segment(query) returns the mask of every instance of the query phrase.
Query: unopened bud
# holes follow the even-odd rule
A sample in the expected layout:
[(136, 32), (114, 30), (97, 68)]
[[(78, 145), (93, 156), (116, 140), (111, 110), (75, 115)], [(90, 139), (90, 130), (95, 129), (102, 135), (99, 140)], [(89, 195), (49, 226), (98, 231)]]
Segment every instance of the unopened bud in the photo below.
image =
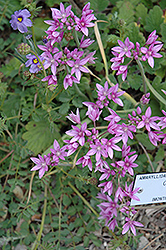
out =
[(29, 45), (25, 43), (22, 43), (18, 45), (17, 50), (21, 55), (25, 55), (29, 54), (31, 49)]
[(69, 32), (64, 35), (64, 36), (67, 42), (68, 41), (75, 39), (74, 38), (71, 32)]
[(25, 77), (30, 77), (31, 75), (32, 74), (28, 71), (24, 71), (23, 74)]
[(95, 177), (92, 177), (89, 181), (90, 184), (93, 185), (97, 185), (98, 181)]

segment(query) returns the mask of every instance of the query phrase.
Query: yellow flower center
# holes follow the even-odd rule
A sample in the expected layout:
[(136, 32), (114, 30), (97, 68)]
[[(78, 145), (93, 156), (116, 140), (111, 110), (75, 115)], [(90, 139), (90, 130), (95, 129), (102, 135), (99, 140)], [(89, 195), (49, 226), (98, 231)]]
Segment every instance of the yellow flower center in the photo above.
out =
[(38, 59), (36, 57), (34, 60), (33, 58), (33, 63), (36, 64), (38, 63)]
[(17, 18), (18, 22), (22, 22), (23, 18), (21, 17), (19, 17)]

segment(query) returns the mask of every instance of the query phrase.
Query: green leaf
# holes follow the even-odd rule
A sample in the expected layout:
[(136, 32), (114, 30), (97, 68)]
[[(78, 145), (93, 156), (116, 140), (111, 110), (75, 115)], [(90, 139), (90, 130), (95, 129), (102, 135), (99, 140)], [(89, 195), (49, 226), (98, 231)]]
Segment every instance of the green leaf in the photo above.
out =
[(117, 41), (119, 38), (119, 37), (113, 34), (111, 34), (107, 36), (107, 42), (110, 47), (112, 47), (116, 45), (117, 45)]
[(149, 13), (146, 18), (146, 22), (145, 29), (146, 31), (151, 32), (155, 30), (158, 32), (156, 33), (160, 33), (160, 25), (164, 22), (164, 18), (162, 17), (163, 13), (163, 12), (159, 6), (155, 5), (152, 10), (149, 11)]
[(65, 193), (63, 196), (63, 202), (64, 206), (69, 206), (71, 204), (71, 200)]
[(162, 41), (166, 43), (166, 23), (162, 23), (161, 25), (161, 29)]
[(76, 208), (73, 206), (69, 207), (69, 209), (67, 210), (67, 214), (71, 215), (72, 216), (76, 214)]
[(63, 114), (67, 114), (68, 111), (70, 106), (69, 107), (69, 103), (63, 103), (60, 108), (59, 111), (59, 113), (65, 115)]
[(81, 227), (80, 227), (77, 232), (77, 236), (80, 237), (84, 236), (85, 234), (85, 228)]
[(85, 236), (84, 241), (84, 246), (87, 247), (88, 247), (89, 243), (89, 239), (90, 241), (89, 237)]
[(26, 147), (30, 150), (33, 151), (35, 155), (42, 152), (44, 150), (50, 146), (53, 142), (56, 137), (57, 140), (60, 136), (59, 132), (56, 131), (52, 132), (50, 130), (50, 125), (48, 121), (42, 121), (38, 122), (30, 121), (26, 126), (27, 132), (24, 133), (22, 137), (24, 140), (28, 140), (27, 141)]
[(66, 90), (65, 92), (62, 92), (58, 97), (59, 101), (64, 102), (69, 102), (71, 98), (70, 94), (69, 96)]
[(128, 1), (124, 1), (119, 10), (119, 18), (124, 20), (126, 23), (127, 24), (129, 24), (134, 21), (134, 12), (133, 5)]
[(130, 74), (127, 79), (127, 80), (129, 83), (129, 84), (131, 87), (132, 88), (136, 90), (138, 90), (140, 87), (142, 83), (142, 77), (140, 75), (134, 74)]
[[(51, 7), (52, 7), (56, 4), (60, 4), (62, 1), (60, 0), (47, 0), (45, 1), (48, 6)], [(68, 0), (63, 0), (63, 3), (64, 2), (68, 2)]]
[(139, 20), (141, 24), (145, 25), (146, 23), (147, 9), (144, 5), (145, 4), (140, 3), (136, 8), (136, 14), (135, 14), (138, 19), (138, 22)]
[(35, 36), (35, 37), (37, 40), (41, 40), (41, 39), (45, 34), (45, 30), (47, 30), (48, 26), (44, 21), (44, 19), (42, 18), (35, 18), (34, 30)]
[(162, 145), (160, 145), (160, 147), (157, 153), (156, 152), (155, 161), (156, 162), (163, 160), (164, 156), (165, 158), (165, 153), (164, 146)]
[(75, 228), (81, 227), (83, 223), (83, 222), (80, 218), (76, 218), (75, 223), (74, 221)]
[(162, 103), (166, 105), (166, 99), (163, 98), (153, 87), (149, 82), (147, 78), (145, 78), (146, 82), (146, 83), (151, 91), (158, 100), (162, 102)]
[(27, 119), (30, 115), (32, 111), (31, 109), (27, 108), (23, 108), (22, 111), (22, 116), (21, 120), (24, 121), (28, 120)]
[(135, 23), (132, 23), (128, 25), (129, 30), (128, 35), (129, 38), (131, 42), (133, 42), (135, 45), (137, 41), (138, 42), (142, 45), (140, 46), (143, 46), (145, 42), (145, 39), (143, 35), (140, 31), (138, 25), (137, 27)]
[(105, 10), (109, 3), (109, 1), (107, 0), (102, 1), (100, 0), (91, 0), (89, 1), (91, 5), (91, 9), (94, 9), (96, 11), (101, 11)]
[(152, 150), (155, 149), (155, 146), (151, 143), (147, 134), (143, 133), (144, 134), (138, 134), (136, 135), (136, 139), (143, 144), (143, 146), (147, 148), (148, 150)]
[(79, 108), (83, 107), (83, 106), (82, 102), (86, 100), (82, 100), (84, 99), (81, 97), (77, 98), (79, 97), (75, 97), (72, 101), (72, 102), (74, 106)]
[(160, 6), (163, 10), (166, 9), (166, 1), (165, 0), (161, 0), (159, 4)]

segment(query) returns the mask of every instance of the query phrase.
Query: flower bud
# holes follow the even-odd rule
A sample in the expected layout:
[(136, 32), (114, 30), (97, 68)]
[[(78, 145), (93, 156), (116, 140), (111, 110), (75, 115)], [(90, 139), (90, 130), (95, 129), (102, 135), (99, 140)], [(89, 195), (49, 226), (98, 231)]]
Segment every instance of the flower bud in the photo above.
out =
[(96, 178), (94, 177), (92, 177), (89, 181), (90, 184), (93, 185), (97, 185), (98, 182)]
[(23, 74), (25, 77), (30, 77), (31, 75), (32, 74), (28, 71), (24, 71)]
[(21, 55), (26, 55), (30, 53), (30, 49), (31, 49), (29, 45), (25, 43), (22, 43), (18, 45), (17, 50)]

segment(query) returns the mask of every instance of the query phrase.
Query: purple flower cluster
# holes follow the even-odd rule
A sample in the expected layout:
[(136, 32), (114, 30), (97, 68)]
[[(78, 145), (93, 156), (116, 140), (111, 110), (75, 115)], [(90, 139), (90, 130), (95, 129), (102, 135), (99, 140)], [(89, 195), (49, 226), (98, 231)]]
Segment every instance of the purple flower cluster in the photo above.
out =
[[(90, 3), (87, 3), (84, 7), (82, 11), (81, 17), (79, 19), (71, 10), (71, 5), (65, 9), (63, 4), (60, 2), (60, 10), (55, 8), (51, 8), (53, 20), (44, 21), (51, 26), (46, 30), (47, 36), (47, 41), (45, 45), (37, 45), (43, 52), (41, 56), (45, 59), (45, 69), (51, 68), (51, 75), (50, 75), (41, 80), (44, 81), (48, 81), (48, 86), (53, 85), (56, 87), (57, 83), (57, 67), (61, 65), (61, 71), (63, 68), (66, 72), (63, 83), (65, 89), (72, 86), (74, 82), (79, 84), (81, 77), (81, 72), (89, 73), (88, 69), (85, 66), (87, 63), (92, 64), (94, 63), (94, 57), (95, 51), (86, 55), (82, 49), (86, 48), (91, 45), (94, 41), (88, 38), (84, 40), (84, 35), (88, 36), (88, 28), (95, 25), (90, 21), (96, 20), (94, 14), (92, 14), (93, 10), (90, 10)], [(64, 38), (69, 41), (74, 38), (72, 34), (74, 30), (83, 33), (80, 43), (79, 47), (71, 51), (66, 47), (59, 50), (56, 46), (57, 43), (61, 43), (62, 39)]]
[(59, 162), (60, 158), (61, 160), (65, 160), (65, 156), (67, 155), (66, 150), (66, 146), (63, 146), (61, 149), (59, 145), (59, 144), (55, 139), (53, 144), (54, 148), (52, 150), (51, 148), (51, 153), (48, 154), (43, 156), (43, 157), (40, 155), (37, 156), (40, 158), (32, 157), (30, 158), (36, 165), (30, 170), (33, 171), (39, 170), (39, 178), (42, 178), (45, 172), (48, 171), (48, 166), (57, 166)]
[[(162, 110), (164, 117), (152, 116), (151, 108), (149, 106), (144, 113), (138, 105), (137, 110), (128, 115), (128, 119), (124, 120), (111, 109), (107, 107), (111, 100), (121, 106), (124, 104), (119, 97), (124, 93), (124, 91), (118, 92), (118, 85), (109, 88), (107, 81), (104, 85), (96, 84), (96, 89), (98, 96), (96, 103), (90, 102), (86, 102), (82, 103), (88, 108), (86, 115), (92, 122), (94, 127), (89, 130), (86, 122), (81, 122), (79, 110), (78, 108), (75, 115), (73, 112), (66, 117), (76, 125), (71, 125), (72, 129), (66, 132), (70, 139), (63, 141), (67, 144), (61, 148), (56, 140), (54, 142), (54, 149), (51, 149), (51, 153), (46, 156), (37, 158), (32, 157), (31, 160), (37, 165), (30, 170), (39, 170), (39, 179), (43, 176), (45, 171), (48, 171), (48, 165), (53, 166), (58, 165), (59, 161), (64, 160), (76, 152), (78, 148), (85, 148), (84, 154), (76, 161), (76, 165), (82, 165), (83, 168), (87, 166), (90, 171), (97, 171), (101, 174), (98, 186), (101, 190), (97, 197), (102, 200), (99, 206), (100, 210), (101, 210), (99, 219), (104, 219), (106, 227), (107, 225), (112, 232), (118, 224), (117, 221), (118, 212), (122, 212), (126, 219), (122, 229), (122, 234), (124, 234), (130, 229), (133, 234), (136, 235), (136, 226), (143, 226), (142, 224), (132, 219), (136, 212), (134, 208), (130, 206), (130, 199), (139, 200), (136, 194), (139, 189), (139, 187), (133, 190), (133, 183), (129, 184), (126, 180), (125, 186), (122, 186), (121, 181), (127, 175), (134, 176), (134, 169), (139, 165), (135, 162), (138, 156), (131, 148), (128, 144), (128, 140), (134, 139), (134, 135), (139, 131), (147, 131), (151, 143), (157, 146), (157, 142), (161, 142), (161, 138), (164, 138), (162, 142), (164, 145), (166, 142), (166, 135), (161, 130), (166, 127), (166, 112)], [(100, 128), (96, 127), (96, 123), (101, 117), (103, 107), (106, 107), (111, 114), (103, 118), (108, 123), (105, 131), (101, 133)], [(119, 157), (115, 157), (115, 152), (118, 152)], [(149, 93), (143, 98), (148, 99)]]
[[(156, 30), (154, 30), (149, 36), (145, 44), (142, 48), (138, 42), (136, 42), (136, 46), (130, 41), (128, 37), (125, 39), (124, 43), (118, 39), (118, 44), (120, 45), (112, 48), (112, 54), (116, 57), (114, 57), (109, 61), (113, 62), (111, 69), (117, 71), (116, 75), (122, 75), (122, 79), (123, 81), (126, 79), (127, 75), (127, 68), (133, 59), (142, 61), (146, 61), (147, 60), (149, 65), (153, 68), (154, 66), (154, 58), (160, 58), (163, 56), (157, 52), (162, 48), (163, 44), (162, 45), (160, 41), (156, 41), (158, 37), (158, 35), (156, 35)], [(124, 63), (124, 62), (127, 57), (129, 59), (129, 63), (125, 64)]]

